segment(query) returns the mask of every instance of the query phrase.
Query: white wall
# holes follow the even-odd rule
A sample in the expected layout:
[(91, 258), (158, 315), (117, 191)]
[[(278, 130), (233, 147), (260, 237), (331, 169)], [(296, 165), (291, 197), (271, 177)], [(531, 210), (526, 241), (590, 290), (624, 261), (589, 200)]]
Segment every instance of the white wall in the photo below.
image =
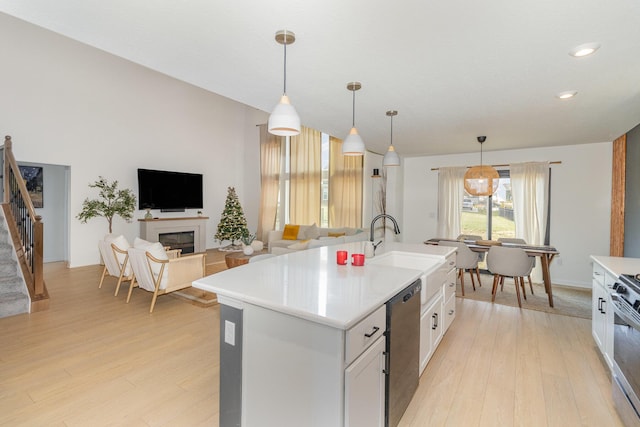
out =
[[(561, 252), (551, 264), (551, 274), (553, 283), (587, 287), (591, 287), (591, 272), (590, 255), (609, 255), (612, 158), (612, 142), (532, 149), (485, 152), (483, 158), (485, 164), (504, 164), (529, 161), (561, 161), (563, 164), (551, 166), (551, 192), (550, 243)], [(420, 242), (437, 235), (437, 193), (438, 173), (429, 169), (444, 166), (469, 166), (479, 162), (479, 152), (473, 154), (409, 158), (403, 159), (404, 175), (404, 229), (402, 234), (404, 242)]]
[[(0, 81), (2, 132), (13, 136), (15, 158), (19, 161), (49, 164), (69, 165), (68, 235), (69, 247), (67, 258), (71, 267), (99, 263), (97, 242), (107, 231), (106, 219), (96, 218), (83, 225), (75, 218), (85, 198), (96, 196), (87, 186), (101, 175), (137, 192), (137, 167), (200, 173), (204, 175), (204, 214), (210, 218), (207, 224), (207, 247), (216, 247), (214, 236), (229, 186), (235, 186), (252, 231), (256, 229), (259, 194), (258, 134), (255, 125), (267, 121), (267, 114), (153, 71), (0, 13), (0, 49), (3, 53), (3, 77)], [(131, 240), (140, 233), (137, 221), (126, 223), (118, 217), (114, 222), (114, 232), (121, 233)], [(164, 214), (154, 211), (154, 216), (182, 216), (186, 214)], [(135, 218), (142, 218), (145, 211), (136, 211)], [(185, 215), (195, 215), (194, 209)]]

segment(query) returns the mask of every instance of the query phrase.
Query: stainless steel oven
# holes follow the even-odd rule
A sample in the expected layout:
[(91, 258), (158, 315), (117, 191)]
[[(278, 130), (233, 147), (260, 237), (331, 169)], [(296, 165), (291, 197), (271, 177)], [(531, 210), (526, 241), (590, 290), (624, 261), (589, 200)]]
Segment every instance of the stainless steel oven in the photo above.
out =
[(614, 401), (620, 417), (626, 426), (640, 426), (640, 295), (640, 277), (629, 275), (621, 275), (618, 282), (614, 284), (611, 296), (611, 305), (614, 310), (614, 339), (612, 389)]

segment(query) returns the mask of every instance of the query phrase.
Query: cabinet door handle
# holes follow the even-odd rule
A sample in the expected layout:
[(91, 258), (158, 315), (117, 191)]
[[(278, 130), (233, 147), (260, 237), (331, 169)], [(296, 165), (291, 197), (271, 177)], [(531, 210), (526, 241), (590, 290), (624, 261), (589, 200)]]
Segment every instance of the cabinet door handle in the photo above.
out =
[(374, 326), (372, 332), (367, 334), (366, 332), (364, 335), (365, 337), (370, 338), (378, 332), (380, 328), (376, 326)]
[(432, 330), (435, 330), (438, 326), (438, 313), (434, 313), (432, 316), (433, 321), (432, 324)]
[(598, 310), (599, 312), (604, 314), (602, 308), (602, 304), (604, 301), (604, 299), (600, 297), (598, 299)]
[(604, 299), (602, 299), (602, 304), (600, 305), (604, 308), (601, 308), (601, 312), (602, 314), (606, 314), (606, 311), (604, 307), (606, 307), (606, 300)]
[(452, 309), (451, 309), (448, 314), (451, 315), (453, 315), (455, 311)]

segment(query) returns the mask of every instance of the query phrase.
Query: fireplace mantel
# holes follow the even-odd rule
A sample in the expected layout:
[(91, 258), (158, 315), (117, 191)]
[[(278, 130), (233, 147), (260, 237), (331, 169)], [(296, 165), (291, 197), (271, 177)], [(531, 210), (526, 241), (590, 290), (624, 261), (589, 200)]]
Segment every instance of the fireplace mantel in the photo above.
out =
[(187, 232), (194, 231), (194, 252), (206, 252), (206, 221), (210, 218), (202, 216), (197, 217), (162, 218), (146, 219), (139, 219), (140, 225), (140, 234), (142, 239), (153, 242), (159, 241), (159, 235), (166, 233)]

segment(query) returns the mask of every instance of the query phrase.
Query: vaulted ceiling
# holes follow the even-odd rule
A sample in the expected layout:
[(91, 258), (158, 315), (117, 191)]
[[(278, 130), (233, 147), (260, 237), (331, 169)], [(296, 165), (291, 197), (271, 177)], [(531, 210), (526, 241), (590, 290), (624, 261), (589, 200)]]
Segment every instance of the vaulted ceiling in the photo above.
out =
[[(400, 1), (360, 0), (287, 1), (283, 0), (145, 0), (56, 0), (0, 0), (0, 11), (261, 110), (272, 111), (283, 90), (283, 47), (274, 40), (275, 31), (286, 29), (296, 33), (296, 43), (287, 47), (287, 93), (305, 125), (344, 138), (352, 125), (352, 94), (345, 86), (352, 81), (362, 82), (362, 89), (356, 92), (356, 125), (369, 150), (383, 154), (390, 141), (390, 123), (385, 111), (399, 110), (393, 124), (393, 141), (399, 154), (406, 156), (477, 152), (476, 135), (487, 135), (484, 151), (611, 141), (640, 123), (640, 0), (534, 0), (516, 1), (498, 0)], [(602, 47), (592, 56), (576, 58), (568, 54), (575, 46), (596, 42)], [(555, 96), (562, 91), (577, 91), (577, 96), (563, 101)]]

